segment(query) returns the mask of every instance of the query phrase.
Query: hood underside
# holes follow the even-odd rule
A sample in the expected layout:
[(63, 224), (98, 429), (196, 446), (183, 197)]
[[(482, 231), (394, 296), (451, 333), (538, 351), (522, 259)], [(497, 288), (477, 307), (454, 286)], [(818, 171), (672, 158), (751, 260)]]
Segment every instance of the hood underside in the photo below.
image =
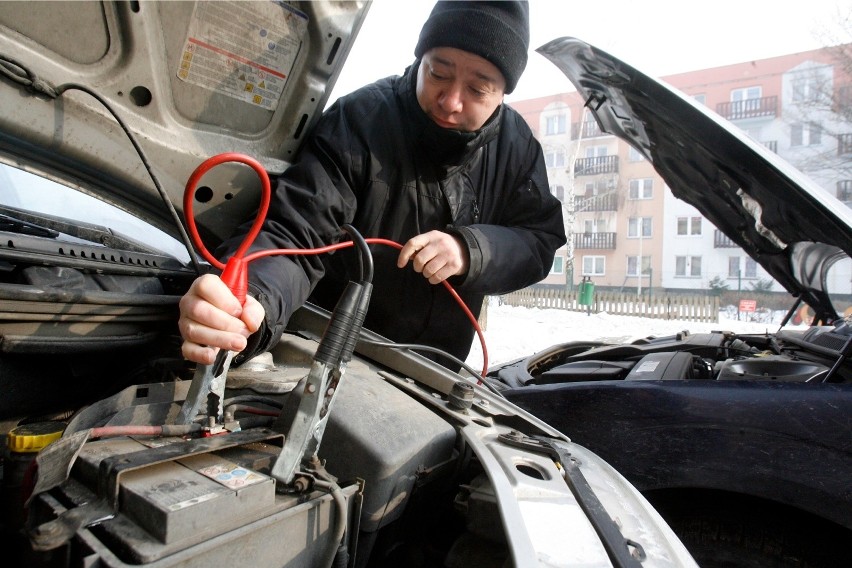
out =
[(825, 314), (834, 312), (826, 291), (820, 288), (819, 277), (836, 258), (852, 255), (852, 215), (846, 206), (790, 165), (727, 121), (686, 95), (642, 73), (604, 52), (574, 38), (559, 38), (537, 50), (561, 69), (575, 86), (603, 131), (625, 140), (650, 161), (676, 197), (695, 207), (722, 232), (745, 251), (785, 288)]
[[(179, 211), (185, 182), (203, 159), (224, 152), (242, 152), (260, 161), (269, 172), (282, 171), (298, 152), (306, 132), (322, 111), (367, 12), (369, 2), (244, 2), (240, 1), (88, 2), (0, 2), (0, 99), (3, 108), (16, 110), (0, 114), (0, 152), (7, 163), (25, 167), (51, 177), (75, 178), (81, 187), (139, 215), (172, 235), (178, 235), (175, 223), (129, 138), (105, 106), (109, 105), (131, 132), (171, 202)], [(239, 164), (224, 164), (205, 176), (202, 184), (211, 190), (196, 207), (196, 222), (210, 240), (226, 236), (257, 206), (260, 186), (252, 169)]]

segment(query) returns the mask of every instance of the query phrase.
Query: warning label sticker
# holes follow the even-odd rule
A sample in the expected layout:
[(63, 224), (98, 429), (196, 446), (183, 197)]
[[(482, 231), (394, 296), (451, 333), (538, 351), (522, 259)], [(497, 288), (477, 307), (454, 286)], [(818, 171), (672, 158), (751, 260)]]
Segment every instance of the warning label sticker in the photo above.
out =
[(231, 489), (235, 489), (263, 481), (269, 478), (262, 475), (235, 464), (223, 461), (222, 463), (212, 465), (198, 470), (203, 475)]
[(182, 80), (267, 109), (272, 109), (276, 106), (293, 67), (307, 29), (308, 19), (306, 14), (280, 2), (217, 1), (196, 3), (176, 76)]

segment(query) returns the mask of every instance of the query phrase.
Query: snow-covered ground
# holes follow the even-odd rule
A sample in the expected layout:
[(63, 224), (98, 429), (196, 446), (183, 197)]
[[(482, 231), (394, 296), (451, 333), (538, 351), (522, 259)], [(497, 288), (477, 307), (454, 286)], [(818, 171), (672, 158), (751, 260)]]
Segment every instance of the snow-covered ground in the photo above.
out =
[[(616, 316), (605, 313), (595, 313), (589, 314), (564, 310), (515, 307), (491, 303), (488, 308), (486, 328), (484, 334), (489, 357), (489, 366), (531, 354), (559, 343), (581, 340), (624, 342), (646, 337), (671, 335), (686, 330), (697, 333), (719, 330), (747, 333), (775, 332), (779, 328), (777, 323), (761, 323), (736, 320), (736, 313), (729, 310), (720, 312), (720, 323), (703, 323), (678, 320), (667, 320), (625, 316)], [(475, 337), (467, 363), (475, 369), (481, 369), (483, 358), (479, 340)], [(778, 322), (783, 316), (783, 312), (775, 318)]]

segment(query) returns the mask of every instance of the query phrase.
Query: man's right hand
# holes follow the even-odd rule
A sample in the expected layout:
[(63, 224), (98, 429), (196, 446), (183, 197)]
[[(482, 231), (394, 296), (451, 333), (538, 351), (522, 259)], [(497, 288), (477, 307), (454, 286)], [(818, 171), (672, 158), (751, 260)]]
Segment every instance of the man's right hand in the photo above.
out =
[(259, 329), (265, 314), (263, 307), (252, 296), (247, 296), (243, 306), (218, 276), (208, 274), (200, 277), (193, 282), (190, 288), (180, 301), (179, 329), (184, 340), (182, 346), (183, 356), (188, 360), (203, 364), (213, 364), (218, 349), (226, 349), (237, 352), (245, 349), (248, 337)]

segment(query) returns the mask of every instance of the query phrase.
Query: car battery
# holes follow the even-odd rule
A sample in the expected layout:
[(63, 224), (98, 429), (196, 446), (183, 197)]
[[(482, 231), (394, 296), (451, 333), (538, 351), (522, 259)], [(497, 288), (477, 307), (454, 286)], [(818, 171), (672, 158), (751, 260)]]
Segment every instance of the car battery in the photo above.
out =
[[(274, 506), (275, 492), (275, 480), (217, 454), (200, 454), (156, 464), (124, 474), (121, 479), (119, 496), (122, 512), (161, 543), (168, 544), (189, 540), (195, 535), (204, 532), (212, 519), (221, 519), (216, 523), (227, 529), (255, 517), (265, 509)], [(84, 471), (89, 470), (88, 479), (94, 481), (102, 457), (145, 448), (143, 443), (129, 439), (103, 440), (87, 444), (79, 456), (79, 466)]]
[[(81, 449), (73, 468), (71, 478), (61, 488), (38, 497), (36, 526), (51, 517), (74, 519), (94, 502), (110, 512), (77, 529), (66, 552), (73, 565), (84, 558), (72, 558), (77, 551), (86, 550), (85, 563), (97, 558), (100, 566), (144, 565), (152, 562), (157, 566), (211, 566), (228, 559), (228, 566), (311, 566), (320, 561), (318, 554), (332, 546), (331, 537), (338, 512), (329, 493), (317, 491), (294, 495), (276, 493), (276, 481), (264, 473), (281, 448), (271, 440), (260, 440), (234, 445), (227, 444), (229, 434), (219, 437), (222, 441), (193, 443), (179, 438), (143, 438), (121, 437), (87, 442)], [(350, 486), (342, 490), (347, 501), (358, 487)], [(317, 546), (306, 547), (305, 542), (316, 542)]]

